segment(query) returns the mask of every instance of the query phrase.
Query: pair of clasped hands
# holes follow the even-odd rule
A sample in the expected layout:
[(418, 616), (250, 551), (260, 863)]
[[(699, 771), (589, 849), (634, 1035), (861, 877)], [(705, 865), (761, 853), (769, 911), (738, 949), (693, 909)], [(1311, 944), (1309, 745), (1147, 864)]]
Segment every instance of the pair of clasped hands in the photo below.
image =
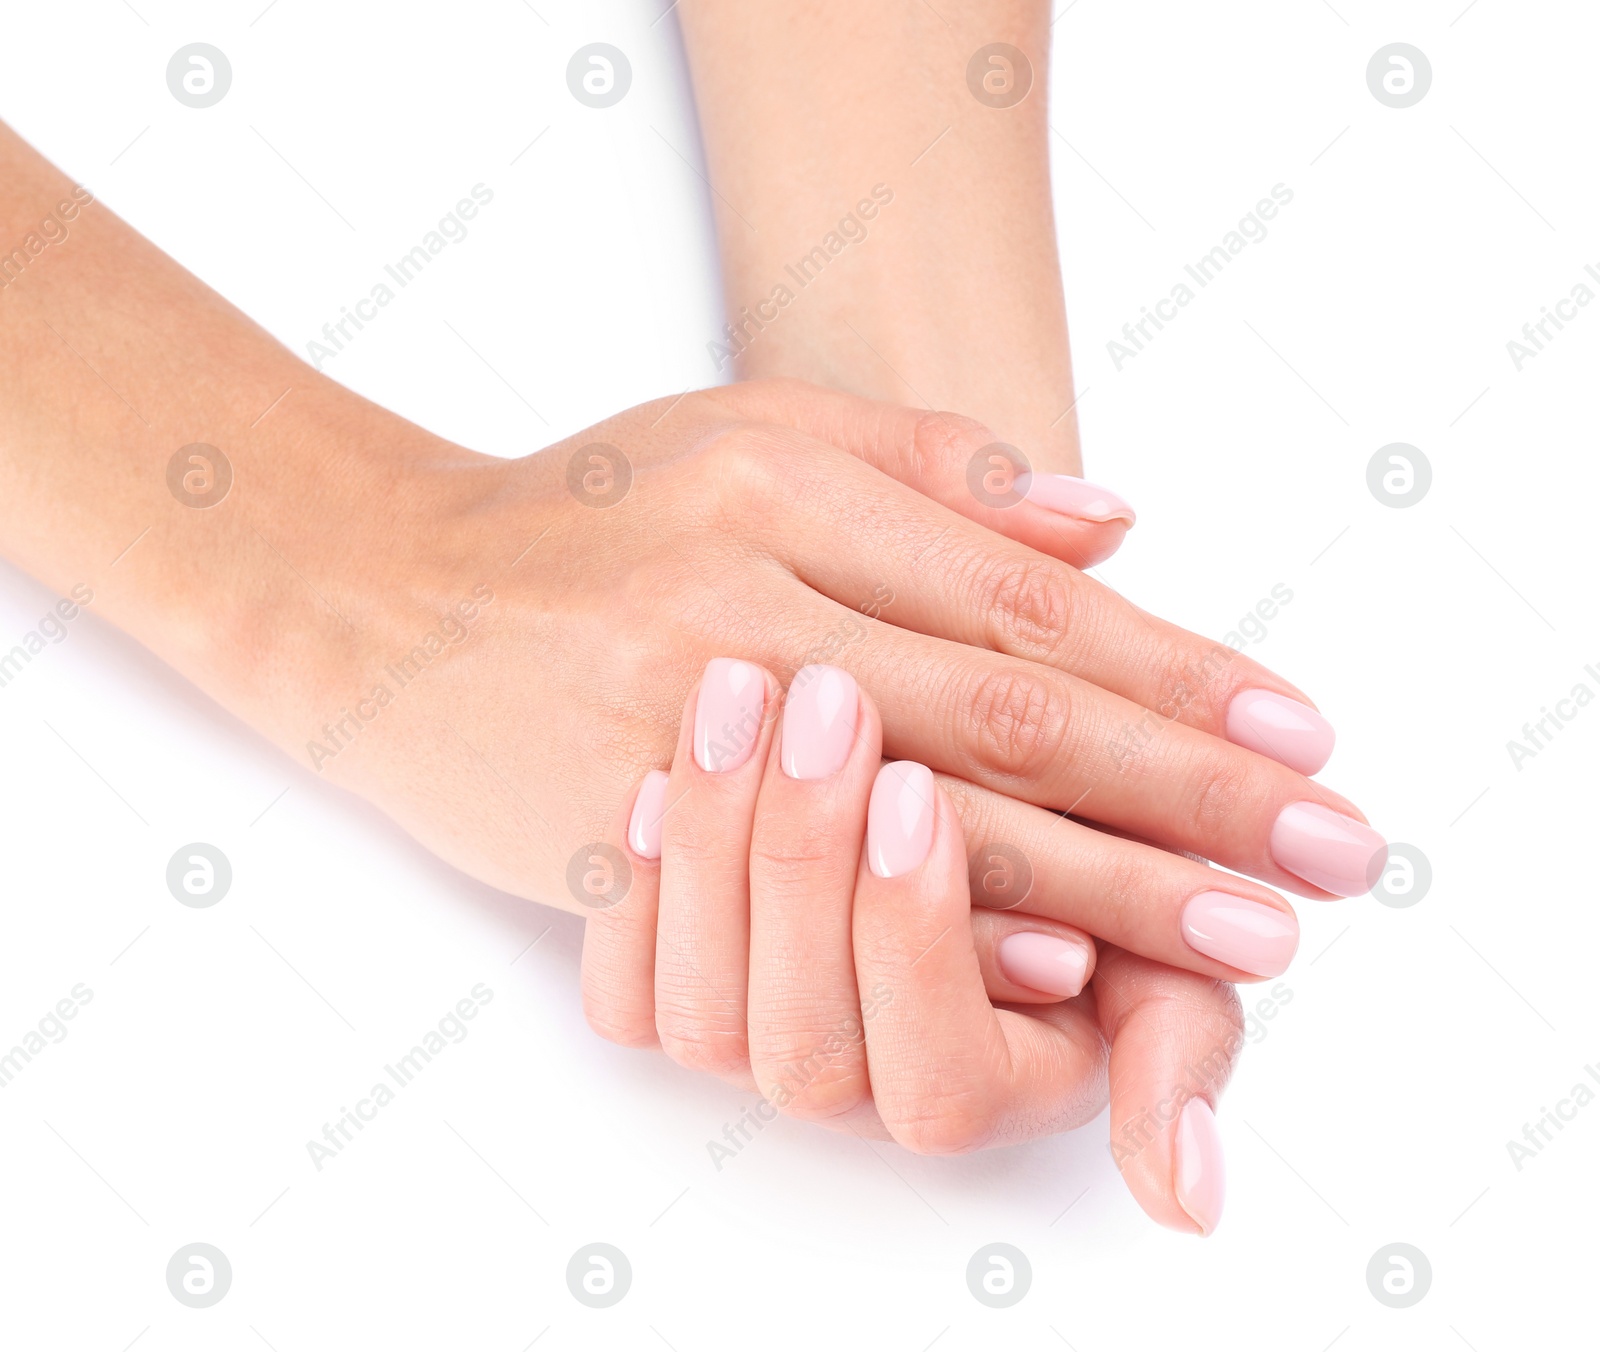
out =
[[(744, 212), (720, 237), (729, 296), (762, 296), (845, 210), (855, 242), (740, 351), (739, 374), (762, 378), (636, 407), (522, 460), (476, 454), (364, 400), (304, 363), (156, 248), (0, 125), (0, 242), (27, 241), (0, 287), (0, 552), (64, 593), (88, 580), (100, 612), (316, 773), (367, 797), (442, 857), (497, 888), (586, 915), (583, 986), (589, 1020), (602, 1035), (720, 1075), (791, 1115), (933, 1153), (1012, 1143), (1083, 1125), (1109, 1103), (1112, 1153), (1140, 1206), (1171, 1228), (1209, 1234), (1221, 1214), (1224, 1160), (1213, 1110), (1242, 1041), (1237, 984), (1277, 976), (1295, 954), (1297, 920), (1276, 888), (1319, 900), (1367, 890), (1384, 846), (1351, 803), (1310, 780), (1330, 755), (1333, 733), (1303, 693), (1245, 656), (1148, 615), (1083, 572), (1118, 548), (1134, 514), (1118, 497), (1061, 471), (1078, 468), (1044, 93), (1053, 16), (1044, 2), (968, 4), (948, 21), (920, 3), (769, 6), (687, 0), (679, 6), (712, 182)], [(1017, 443), (1034, 470), (1001, 496), (979, 491), (1000, 440)], [(231, 491), (196, 501), (181, 474), (197, 452), (232, 464)], [(570, 884), (598, 845), (629, 867), (600, 898)], [(907, 394), (990, 421), (900, 407)], [(623, 476), (602, 494), (585, 487), (600, 467)]]
[[(620, 903), (599, 898), (587, 921), (583, 980), (586, 1011), (596, 1031), (755, 1091), (786, 1114), (930, 1153), (967, 1151), (1069, 1129), (1098, 1114), (1110, 1090), (1114, 1154), (1136, 1198), (1155, 1219), (1180, 1230), (1210, 1234), (1222, 1213), (1224, 1161), (1213, 1106), (1239, 1045), (1237, 984), (1281, 975), (1298, 947), (1296, 915), (1277, 891), (1201, 863), (1204, 858), (1309, 898), (1356, 895), (1372, 886), (1385, 844), (1351, 803), (1309, 779), (1330, 756), (1334, 732), (1301, 692), (1246, 657), (1146, 614), (1081, 571), (1118, 548), (1134, 514), (1118, 496), (1074, 476), (1023, 473), (1007, 506), (989, 506), (968, 488), (968, 463), (1017, 459), (977, 424), (775, 381), (696, 395), (702, 428), (692, 457), (634, 468), (641, 505), (690, 473), (717, 490), (700, 527), (726, 532), (746, 556), (749, 580), (703, 601), (771, 638), (770, 617), (784, 614), (787, 653), (840, 631), (861, 636), (799, 669), (745, 650), (711, 656), (683, 705), (675, 749), (618, 803), (610, 838), (626, 845), (631, 877)], [(544, 454), (584, 461), (596, 437), (631, 445), (621, 428), (605, 424)]]

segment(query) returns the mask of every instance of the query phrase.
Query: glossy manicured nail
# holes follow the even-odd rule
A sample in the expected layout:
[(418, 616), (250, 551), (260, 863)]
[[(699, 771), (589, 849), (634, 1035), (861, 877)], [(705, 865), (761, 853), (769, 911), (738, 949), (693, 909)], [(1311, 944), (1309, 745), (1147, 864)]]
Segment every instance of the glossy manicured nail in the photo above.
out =
[(830, 665), (808, 665), (796, 673), (789, 690), (782, 719), (780, 759), (781, 768), (788, 777), (799, 780), (821, 780), (836, 774), (846, 763), (855, 739), (859, 704), (857, 684), (851, 674)]
[(1107, 489), (1078, 477), (1068, 475), (1025, 472), (1015, 478), (1013, 488), (1029, 501), (1043, 508), (1091, 522), (1104, 523), (1120, 520), (1131, 528), (1137, 518), (1132, 508), (1124, 499)]
[(1322, 769), (1331, 755), (1335, 739), (1333, 728), (1317, 711), (1302, 703), (1277, 693), (1260, 689), (1248, 689), (1235, 696), (1229, 704), (1226, 719), (1226, 737), (1232, 742), (1269, 757), (1304, 775), (1312, 775)]
[(1063, 997), (1074, 997), (1082, 991), (1087, 977), (1089, 954), (1084, 945), (1053, 935), (1029, 930), (1010, 934), (1001, 939), (996, 948), (998, 965), (1006, 978), (1022, 986)]
[(1173, 1187), (1178, 1203), (1206, 1236), (1213, 1232), (1221, 1218), (1225, 1194), (1225, 1169), (1221, 1138), (1211, 1106), (1204, 1099), (1192, 1098), (1185, 1105), (1179, 1117), (1174, 1147)]
[(650, 771), (641, 782), (632, 811), (628, 831), (628, 843), (633, 852), (642, 859), (656, 860), (660, 858), (662, 849), (662, 827), (669, 776), (663, 771)]
[(1277, 976), (1288, 968), (1298, 945), (1298, 925), (1294, 916), (1267, 905), (1221, 891), (1203, 891), (1191, 897), (1182, 910), (1182, 931), (1187, 944), (1196, 951), (1235, 968), (1263, 977)]
[(701, 684), (696, 707), (693, 747), (695, 759), (700, 768), (713, 773), (729, 772), (742, 766), (749, 758), (759, 735), (765, 704), (765, 683), (763, 671), (753, 664), (729, 658), (715, 658), (708, 664)]
[(869, 866), (878, 877), (889, 878), (904, 875), (921, 865), (932, 847), (935, 815), (935, 786), (930, 769), (915, 762), (899, 761), (881, 766), (873, 785), (869, 805), (867, 839)]
[(1376, 831), (1361, 822), (1316, 803), (1300, 802), (1284, 807), (1273, 826), (1270, 839), (1270, 852), (1276, 864), (1311, 884), (1341, 896), (1354, 896), (1369, 890), (1377, 882), (1387, 855), (1387, 843)]

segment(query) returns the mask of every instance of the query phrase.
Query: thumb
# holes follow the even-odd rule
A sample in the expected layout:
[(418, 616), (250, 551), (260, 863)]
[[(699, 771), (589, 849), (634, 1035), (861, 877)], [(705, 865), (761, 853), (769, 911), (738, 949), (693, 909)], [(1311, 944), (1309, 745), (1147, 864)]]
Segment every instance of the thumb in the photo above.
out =
[(1101, 1029), (1110, 1046), (1111, 1151), (1133, 1196), (1152, 1219), (1178, 1231), (1210, 1235), (1221, 1218), (1225, 1191), (1224, 1158), (1214, 1110), (1243, 1042), (1240, 1002), (1232, 985), (1153, 962), (1102, 944), (1094, 984)]
[(785, 379), (744, 382), (709, 392), (746, 418), (786, 425), (849, 452), (924, 495), (997, 532), (1084, 570), (1113, 555), (1136, 519), (1132, 508), (1117, 494), (1074, 475), (1051, 472), (1054, 465), (1033, 464), (1027, 449), (1003, 444), (983, 424), (955, 413), (931, 412), (870, 400), (798, 381)]

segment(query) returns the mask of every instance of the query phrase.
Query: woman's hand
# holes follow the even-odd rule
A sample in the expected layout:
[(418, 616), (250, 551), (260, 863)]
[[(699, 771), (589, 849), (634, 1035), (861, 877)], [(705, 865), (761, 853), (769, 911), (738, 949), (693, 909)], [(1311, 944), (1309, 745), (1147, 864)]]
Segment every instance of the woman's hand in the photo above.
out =
[[(922, 1153), (948, 1153), (1024, 1139), (1077, 1125), (1097, 1111), (1104, 1098), (1104, 1054), (1092, 1010), (1060, 1002), (1081, 992), (1094, 963), (1093, 943), (1082, 931), (1037, 917), (971, 907), (960, 821), (926, 766), (881, 760), (882, 728), (873, 700), (839, 667), (809, 666), (797, 673), (788, 692), (756, 664), (713, 659), (684, 708), (670, 775), (647, 775), (626, 814), (634, 884), (625, 900), (591, 914), (584, 941), (585, 1008), (597, 1032), (626, 1045), (663, 1047), (674, 1060), (755, 1090), (789, 1115), (895, 1140)], [(1028, 1015), (992, 1008), (991, 1001), (1027, 1006)]]
[[(1349, 804), (1279, 762), (1222, 738), (1234, 700), (1290, 689), (1246, 658), (1148, 617), (1076, 570), (959, 515), (884, 472), (907, 469), (895, 416), (926, 426), (918, 416), (800, 386), (754, 384), (634, 409), (525, 461), (495, 462), (439, 443), (390, 469), (386, 511), (369, 508), (357, 535), (303, 543), (298, 614), (334, 662), (314, 698), (292, 690), (288, 702), (255, 672), (251, 698), (275, 703), (274, 729), (308, 765), (372, 798), (443, 856), (503, 889), (577, 910), (592, 899), (567, 881), (589, 844), (605, 841), (615, 806), (645, 771), (668, 763), (682, 699), (712, 657), (734, 652), (787, 678), (807, 663), (828, 659), (872, 689), (883, 716), (885, 751), (961, 779), (973, 841), (1005, 842), (1031, 859), (1036, 891), (1028, 906), (1162, 961), (1186, 963), (1205, 953), (1207, 974), (1232, 979), (1261, 967), (1248, 923), (1218, 911), (1201, 923), (1184, 914), (1190, 891), (1099, 845), (1100, 835), (1058, 816), (1064, 809), (1168, 849), (1194, 853), (1311, 896), (1362, 891), (1380, 841)], [(983, 430), (945, 419), (943, 435), (983, 444)], [(1087, 843), (1110, 862), (1084, 886)], [(935, 473), (912, 481), (957, 502)], [(859, 455), (808, 433), (808, 420)]]
[[(961, 825), (951, 801), (924, 766), (880, 760), (882, 726), (871, 698), (840, 668), (819, 664), (798, 671), (788, 691), (756, 665), (718, 657), (711, 662), (684, 710), (670, 775), (652, 770), (622, 812), (633, 879), (626, 897), (591, 914), (584, 935), (585, 1010), (596, 1032), (626, 1046), (663, 1048), (676, 1062), (759, 1092), (773, 1111), (937, 1154), (1009, 1143), (1079, 1126), (1106, 1103), (1106, 1044), (1124, 1081), (1117, 1105), (1141, 1130), (1116, 1146), (1136, 1195), (1159, 1220), (1208, 1233), (1220, 1217), (1224, 1175), (1211, 1111), (1221, 1080), (1166, 1095), (1158, 1113), (1127, 1105), (1151, 1056), (1184, 1055), (1194, 1038), (1182, 1028), (1139, 1026), (1151, 1003), (1137, 989), (1168, 970), (1108, 949), (1117, 975), (1102, 997), (1077, 999), (1095, 965), (1095, 945), (1082, 930), (1034, 915), (971, 906)], [(1203, 887), (1206, 869), (1168, 855), (1145, 861)], [(1296, 934), (1293, 915), (1281, 901), (1276, 914), (1286, 962)], [(1184, 994), (1155, 985), (1153, 993), (1180, 1010)], [(1113, 856), (1128, 844), (1102, 835), (1098, 849)]]

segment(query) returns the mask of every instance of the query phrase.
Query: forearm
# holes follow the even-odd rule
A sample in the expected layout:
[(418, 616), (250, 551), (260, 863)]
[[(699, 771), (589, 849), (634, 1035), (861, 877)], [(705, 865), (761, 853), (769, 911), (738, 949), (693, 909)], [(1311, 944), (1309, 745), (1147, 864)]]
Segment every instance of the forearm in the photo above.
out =
[[(248, 319), (61, 174), (0, 125), (0, 548), (10, 559), (64, 593), (76, 595), (239, 712), (274, 731), (285, 681), (305, 685), (350, 646), (359, 571), (382, 565), (353, 546), (372, 516), (361, 496), (391, 491), (407, 439), (420, 447), (426, 435), (316, 374)], [(194, 463), (181, 451), (197, 443), (216, 448)]]
[[(1065, 473), (1079, 469), (1067, 329), (1052, 214), (1046, 98), (1049, 14), (1042, 0), (990, 0), (962, 7), (940, 6), (948, 24), (920, 0), (824, 0), (798, 8), (731, 0), (687, 0), (680, 6), (715, 197), (733, 349), (744, 377), (791, 375), (884, 399), (964, 412), (989, 424), (999, 436)], [(1031, 81), (1026, 97), (1008, 107), (988, 106), (968, 86), (973, 54), (999, 42), (1023, 52), (1032, 74), (1017, 73), (1014, 91)], [(878, 186), (877, 213), (866, 221), (857, 204), (872, 200)], [(1003, 85), (1003, 67), (977, 66)]]

